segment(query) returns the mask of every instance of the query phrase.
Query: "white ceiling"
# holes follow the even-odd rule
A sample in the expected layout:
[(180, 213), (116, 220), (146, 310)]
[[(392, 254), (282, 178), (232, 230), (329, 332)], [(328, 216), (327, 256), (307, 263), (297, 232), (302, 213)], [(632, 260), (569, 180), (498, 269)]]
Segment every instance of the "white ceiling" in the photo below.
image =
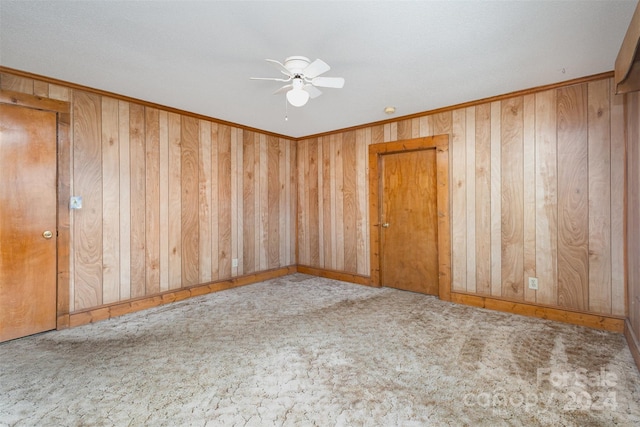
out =
[[(636, 0), (622, 1), (255, 1), (49, 1), (41, 2), (0, 0), (0, 64), (5, 66), (137, 98), (292, 137), (299, 137), (390, 118), (382, 110), (389, 105), (397, 107), (396, 117), (611, 70), (636, 4)], [(285, 121), (285, 94), (271, 95), (282, 83), (248, 79), (280, 75), (264, 58), (282, 61), (293, 54), (322, 59), (333, 68), (323, 76), (341, 76), (347, 80), (344, 89), (323, 89), (323, 95), (300, 108), (288, 106), (289, 121)]]

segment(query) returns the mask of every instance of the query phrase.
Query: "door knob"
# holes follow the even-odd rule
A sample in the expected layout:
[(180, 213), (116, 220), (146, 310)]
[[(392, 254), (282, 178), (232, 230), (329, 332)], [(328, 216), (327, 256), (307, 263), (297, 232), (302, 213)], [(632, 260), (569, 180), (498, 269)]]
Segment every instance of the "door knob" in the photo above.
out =
[(384, 228), (388, 228), (390, 224), (388, 223), (383, 223), (382, 226)]
[(47, 230), (43, 232), (42, 235), (45, 239), (51, 239), (53, 235), (53, 233), (51, 231)]

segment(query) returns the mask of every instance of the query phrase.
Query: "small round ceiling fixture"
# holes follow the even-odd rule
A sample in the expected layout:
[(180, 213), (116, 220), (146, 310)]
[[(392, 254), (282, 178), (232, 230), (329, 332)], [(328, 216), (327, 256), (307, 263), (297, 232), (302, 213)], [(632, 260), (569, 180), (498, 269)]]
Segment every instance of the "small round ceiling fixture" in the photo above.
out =
[(384, 112), (389, 115), (394, 114), (396, 109), (396, 108), (392, 106), (389, 106), (384, 108)]

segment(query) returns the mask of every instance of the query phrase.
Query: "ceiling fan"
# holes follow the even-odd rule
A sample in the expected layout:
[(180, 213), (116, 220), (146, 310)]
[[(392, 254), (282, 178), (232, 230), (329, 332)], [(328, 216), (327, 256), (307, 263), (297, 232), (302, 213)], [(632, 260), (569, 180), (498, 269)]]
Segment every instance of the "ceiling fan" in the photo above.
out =
[(286, 93), (286, 98), (291, 105), (298, 107), (305, 105), (310, 98), (315, 98), (323, 94), (317, 87), (338, 88), (342, 88), (345, 82), (344, 78), (338, 77), (320, 77), (320, 75), (330, 70), (330, 66), (323, 61), (318, 59), (312, 62), (307, 58), (302, 56), (292, 56), (285, 59), (284, 63), (270, 59), (265, 60), (275, 65), (286, 78), (258, 78), (252, 77), (251, 80), (268, 80), (284, 82), (288, 83), (273, 93), (275, 94)]

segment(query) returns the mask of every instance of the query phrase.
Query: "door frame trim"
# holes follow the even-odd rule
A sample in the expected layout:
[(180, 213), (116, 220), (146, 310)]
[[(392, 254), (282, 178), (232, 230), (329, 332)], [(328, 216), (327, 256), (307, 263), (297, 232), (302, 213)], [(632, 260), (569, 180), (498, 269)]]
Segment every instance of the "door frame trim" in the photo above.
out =
[(27, 94), (4, 90), (0, 90), (0, 103), (56, 113), (57, 139), (57, 158), (56, 171), (57, 181), (56, 185), (57, 189), (57, 237), (56, 256), (57, 260), (56, 275), (56, 329), (63, 329), (69, 327), (70, 255), (70, 215), (68, 204), (70, 197), (70, 178), (71, 152), (70, 135), (71, 111), (69, 102), (61, 101)]
[(449, 193), (449, 135), (440, 135), (392, 142), (373, 144), (369, 146), (369, 209), (370, 231), (370, 266), (371, 284), (375, 286), (381, 286), (380, 268), (381, 244), (381, 228), (379, 222), (381, 216), (379, 199), (381, 192), (382, 179), (381, 156), (388, 154), (431, 149), (436, 149), (436, 161), (438, 233), (438, 248), (439, 282), (438, 287), (440, 300), (451, 301), (451, 239)]

